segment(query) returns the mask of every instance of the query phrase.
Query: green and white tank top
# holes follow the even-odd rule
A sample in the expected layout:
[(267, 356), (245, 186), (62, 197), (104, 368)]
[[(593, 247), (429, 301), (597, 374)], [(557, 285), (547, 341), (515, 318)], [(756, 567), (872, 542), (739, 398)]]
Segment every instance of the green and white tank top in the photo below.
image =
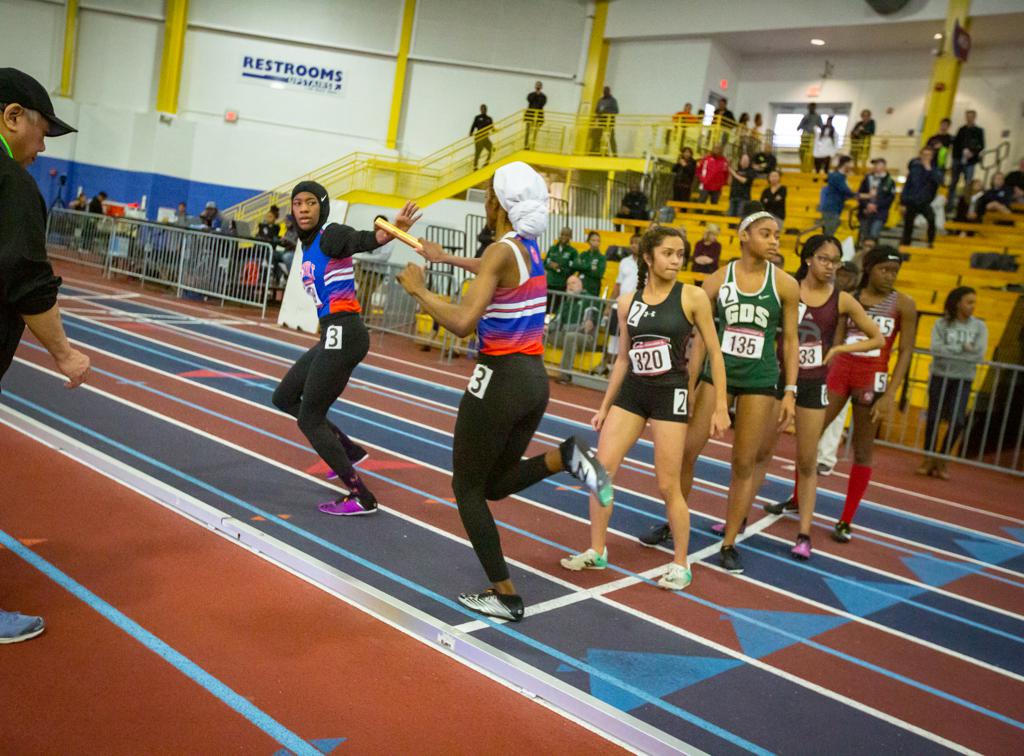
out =
[(764, 280), (759, 290), (752, 293), (741, 292), (734, 271), (736, 260), (728, 264), (726, 278), (719, 291), (716, 303), (717, 330), (722, 349), (729, 388), (770, 388), (777, 385), (781, 373), (776, 351), (776, 340), (782, 321), (782, 305), (775, 286), (775, 266), (767, 264)]

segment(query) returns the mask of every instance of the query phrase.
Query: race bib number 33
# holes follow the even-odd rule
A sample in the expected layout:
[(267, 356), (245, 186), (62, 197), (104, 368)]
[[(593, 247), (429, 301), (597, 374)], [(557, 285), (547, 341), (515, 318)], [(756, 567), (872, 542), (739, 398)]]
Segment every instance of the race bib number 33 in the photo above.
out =
[(799, 345), (799, 367), (804, 369), (821, 367), (823, 363), (823, 348), (821, 342), (816, 342)]
[(739, 358), (756, 360), (761, 358), (765, 343), (765, 335), (761, 332), (732, 327), (727, 327), (724, 332), (722, 342), (722, 352)]

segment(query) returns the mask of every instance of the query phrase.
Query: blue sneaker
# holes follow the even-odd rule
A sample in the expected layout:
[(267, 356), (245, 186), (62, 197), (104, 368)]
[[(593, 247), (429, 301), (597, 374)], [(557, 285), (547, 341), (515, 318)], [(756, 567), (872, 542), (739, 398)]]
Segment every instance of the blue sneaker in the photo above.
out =
[(42, 617), (34, 616), (28, 616), (15, 612), (7, 612), (0, 610), (0, 644), (21, 642), (37, 636), (44, 631), (45, 625)]

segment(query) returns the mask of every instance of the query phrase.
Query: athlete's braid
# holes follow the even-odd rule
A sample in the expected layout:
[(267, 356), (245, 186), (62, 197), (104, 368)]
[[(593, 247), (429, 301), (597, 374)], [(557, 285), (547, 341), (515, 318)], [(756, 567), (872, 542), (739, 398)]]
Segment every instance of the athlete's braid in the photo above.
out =
[(665, 238), (672, 237), (684, 239), (683, 235), (678, 229), (667, 226), (660, 226), (646, 230), (641, 238), (639, 246), (638, 277), (637, 290), (642, 291), (646, 283), (649, 273), (649, 265), (646, 258), (649, 253), (653, 256), (654, 249), (658, 247)]

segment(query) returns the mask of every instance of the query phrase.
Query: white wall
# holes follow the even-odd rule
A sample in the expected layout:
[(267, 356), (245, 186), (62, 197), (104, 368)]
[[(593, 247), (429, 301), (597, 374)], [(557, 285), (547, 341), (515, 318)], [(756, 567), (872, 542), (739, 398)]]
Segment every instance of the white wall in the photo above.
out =
[(691, 102), (697, 113), (705, 101), (707, 93), (705, 86), (707, 76), (711, 42), (704, 40), (689, 40), (681, 41), (653, 40), (613, 42), (610, 46), (605, 79), (619, 103), (620, 111), (626, 113), (673, 113), (681, 110), (685, 102)]

